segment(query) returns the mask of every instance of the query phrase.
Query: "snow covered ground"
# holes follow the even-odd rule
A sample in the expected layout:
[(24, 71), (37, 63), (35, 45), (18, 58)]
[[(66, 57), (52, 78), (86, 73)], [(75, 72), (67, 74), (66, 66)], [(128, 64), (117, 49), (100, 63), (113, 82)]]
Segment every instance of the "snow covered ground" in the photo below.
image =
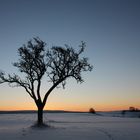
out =
[(36, 114), (34, 113), (32, 114), (0, 114), (0, 140), (140, 140), (140, 118), (115, 117), (105, 116), (100, 116), (87, 113), (44, 113), (44, 117), (45, 121), (52, 127), (42, 129), (31, 127), (34, 123), (36, 119)]

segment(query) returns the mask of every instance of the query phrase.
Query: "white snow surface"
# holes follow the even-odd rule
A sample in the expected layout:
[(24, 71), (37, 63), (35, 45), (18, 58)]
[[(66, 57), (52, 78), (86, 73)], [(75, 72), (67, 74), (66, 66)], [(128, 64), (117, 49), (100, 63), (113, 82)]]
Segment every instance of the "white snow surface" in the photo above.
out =
[(47, 128), (42, 128), (30, 127), (35, 123), (36, 119), (36, 115), (35, 113), (31, 114), (0, 114), (0, 140), (54, 140), (140, 140), (140, 118), (115, 117), (105, 116), (100, 116), (92, 114), (86, 113), (44, 113), (44, 119), (47, 124), (51, 126)]

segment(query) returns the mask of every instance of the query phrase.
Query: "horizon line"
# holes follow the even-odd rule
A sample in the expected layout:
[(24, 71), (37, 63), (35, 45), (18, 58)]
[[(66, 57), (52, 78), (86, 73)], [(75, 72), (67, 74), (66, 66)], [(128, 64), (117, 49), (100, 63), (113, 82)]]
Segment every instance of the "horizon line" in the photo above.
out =
[[(54, 111), (59, 112), (84, 112), (82, 113), (86, 112), (89, 112), (89, 110), (87, 111), (73, 110), (45, 110), (47, 109), (43, 110), (44, 111), (49, 111), (56, 112)], [(34, 112), (39, 111), (34, 109), (32, 110), (0, 110), (0, 112), (21, 112), (19, 111), (23, 112), (25, 111), (28, 112), (33, 111)], [(117, 111), (130, 110), (128, 109), (121, 109), (119, 110), (95, 110), (95, 112), (108, 112)]]

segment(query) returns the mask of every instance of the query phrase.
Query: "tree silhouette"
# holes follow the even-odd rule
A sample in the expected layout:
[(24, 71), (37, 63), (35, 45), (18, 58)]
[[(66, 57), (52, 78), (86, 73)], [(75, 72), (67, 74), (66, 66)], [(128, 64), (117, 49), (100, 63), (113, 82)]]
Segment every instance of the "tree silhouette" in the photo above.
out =
[[(43, 122), (43, 109), (46, 103), (48, 97), (53, 90), (55, 88), (59, 85), (62, 85), (63, 88), (65, 88), (66, 82), (67, 79), (71, 77), (75, 79), (76, 81), (81, 83), (84, 81), (81, 75), (82, 72), (90, 71), (92, 70), (92, 66), (88, 63), (88, 59), (84, 57), (80, 57), (83, 52), (84, 52), (85, 46), (86, 46), (84, 42), (81, 43), (79, 51), (75, 51), (73, 48), (66, 45), (64, 47), (54, 46), (47, 50), (45, 50), (46, 43), (40, 39), (38, 38), (32, 38), (34, 39), (29, 41), (17, 50), (20, 58), (19, 58), (18, 62), (13, 63), (13, 66), (17, 67), (20, 72), (24, 74), (23, 75), (11, 74), (6, 75), (4, 72), (0, 72), (0, 83), (4, 83), (6, 82), (13, 86), (19, 87), (23, 87), (30, 96), (34, 101), (38, 109), (38, 117), (37, 124), (42, 126)], [(46, 75), (47, 75), (47, 77), (52, 84), (52, 85), (45, 94), (43, 98), (41, 95), (41, 90), (42, 78)]]
[(95, 109), (91, 108), (89, 109), (89, 113), (97, 114), (96, 113)]

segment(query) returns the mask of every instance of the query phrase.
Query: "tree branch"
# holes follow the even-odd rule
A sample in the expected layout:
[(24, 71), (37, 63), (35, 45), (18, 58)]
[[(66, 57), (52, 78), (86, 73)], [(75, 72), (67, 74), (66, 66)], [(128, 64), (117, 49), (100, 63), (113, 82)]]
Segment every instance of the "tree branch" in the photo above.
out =
[(34, 99), (34, 97), (32, 93), (29, 91), (31, 91), (31, 87), (30, 87), (29, 83), (28, 83), (25, 81), (21, 80), (19, 76), (14, 74), (13, 76), (9, 75), (8, 76), (6, 79), (4, 72), (3, 74), (1, 71), (0, 76), (0, 83), (5, 83), (5, 82), (10, 84), (14, 83), (17, 85), (14, 85), (18, 87), (19, 86), (23, 87), (30, 96)]
[(54, 84), (52, 86), (47, 92), (44, 97), (43, 101), (43, 105), (44, 107), (47, 100), (48, 97), (54, 88), (55, 88), (63, 81), (68, 77), (66, 77), (58, 81)]
[(38, 100), (42, 101), (41, 100), (40, 91), (41, 84), (41, 81), (42, 80), (38, 79), (37, 92)]

